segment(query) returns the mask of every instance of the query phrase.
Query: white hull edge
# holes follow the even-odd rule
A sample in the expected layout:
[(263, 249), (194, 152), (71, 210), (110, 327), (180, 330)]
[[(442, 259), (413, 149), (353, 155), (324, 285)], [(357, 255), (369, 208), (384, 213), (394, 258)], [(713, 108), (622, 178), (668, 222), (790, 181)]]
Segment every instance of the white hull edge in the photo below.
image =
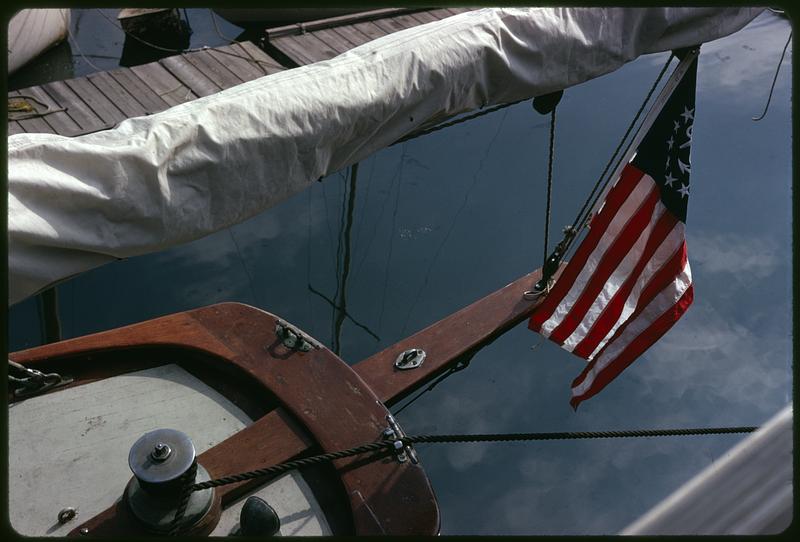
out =
[(23, 9), (14, 15), (9, 22), (8, 29), (8, 74), (12, 73), (46, 50), (60, 42), (67, 36), (70, 19), (70, 9)]

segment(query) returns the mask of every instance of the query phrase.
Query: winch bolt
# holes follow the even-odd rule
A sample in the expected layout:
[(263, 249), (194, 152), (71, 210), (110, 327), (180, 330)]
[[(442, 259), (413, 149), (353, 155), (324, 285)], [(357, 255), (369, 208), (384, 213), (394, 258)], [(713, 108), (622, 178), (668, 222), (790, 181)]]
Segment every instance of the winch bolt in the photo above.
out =
[(150, 458), (154, 461), (158, 462), (162, 462), (166, 460), (170, 455), (172, 451), (170, 447), (164, 443), (160, 442), (155, 445), (153, 450), (150, 455)]

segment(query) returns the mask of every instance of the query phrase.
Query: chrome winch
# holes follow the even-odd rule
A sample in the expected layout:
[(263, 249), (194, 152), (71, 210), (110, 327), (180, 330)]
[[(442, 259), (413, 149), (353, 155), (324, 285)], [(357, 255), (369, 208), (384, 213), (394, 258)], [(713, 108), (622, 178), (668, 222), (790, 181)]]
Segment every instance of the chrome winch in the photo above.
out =
[[(170, 531), (174, 517), (184, 491), (188, 485), (209, 480), (209, 473), (196, 462), (196, 453), (193, 443), (185, 433), (172, 429), (159, 429), (144, 434), (131, 447), (128, 460), (130, 468), (134, 476), (128, 484), (125, 491), (125, 499), (131, 512), (147, 529), (160, 534)], [(184, 529), (189, 528), (202, 520), (211, 508), (214, 498), (214, 488), (191, 492), (181, 523)]]

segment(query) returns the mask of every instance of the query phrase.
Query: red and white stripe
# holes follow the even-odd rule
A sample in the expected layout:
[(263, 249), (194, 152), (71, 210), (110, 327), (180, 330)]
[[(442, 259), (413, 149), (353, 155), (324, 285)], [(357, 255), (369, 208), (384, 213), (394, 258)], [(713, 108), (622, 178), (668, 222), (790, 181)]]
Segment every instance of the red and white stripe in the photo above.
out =
[(684, 225), (661, 203), (659, 188), (652, 178), (628, 163), (617, 182), (610, 190), (602, 207), (592, 220), (589, 232), (543, 302), (532, 315), (529, 327), (590, 362), (572, 385), (572, 405), (576, 408), (579, 403), (597, 393), (657, 340), (679, 319), (691, 302), (693, 293), (684, 235)]

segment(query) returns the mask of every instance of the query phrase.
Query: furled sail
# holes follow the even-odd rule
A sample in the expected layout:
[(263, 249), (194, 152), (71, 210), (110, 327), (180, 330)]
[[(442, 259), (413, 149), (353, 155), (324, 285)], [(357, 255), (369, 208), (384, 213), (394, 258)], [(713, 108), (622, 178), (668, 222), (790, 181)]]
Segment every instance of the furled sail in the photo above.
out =
[(317, 179), (359, 161), (421, 127), (475, 108), (520, 100), (572, 86), (614, 70), (643, 54), (671, 50), (713, 40), (739, 30), (759, 13), (761, 8), (484, 8), (385, 36), (330, 60), (270, 75), (147, 117), (128, 119), (112, 130), (71, 138), (49, 134), (17, 134), (8, 138), (8, 198), (9, 302), (13, 304), (60, 280), (117, 259), (148, 253), (190, 241), (244, 220), (298, 192)]

